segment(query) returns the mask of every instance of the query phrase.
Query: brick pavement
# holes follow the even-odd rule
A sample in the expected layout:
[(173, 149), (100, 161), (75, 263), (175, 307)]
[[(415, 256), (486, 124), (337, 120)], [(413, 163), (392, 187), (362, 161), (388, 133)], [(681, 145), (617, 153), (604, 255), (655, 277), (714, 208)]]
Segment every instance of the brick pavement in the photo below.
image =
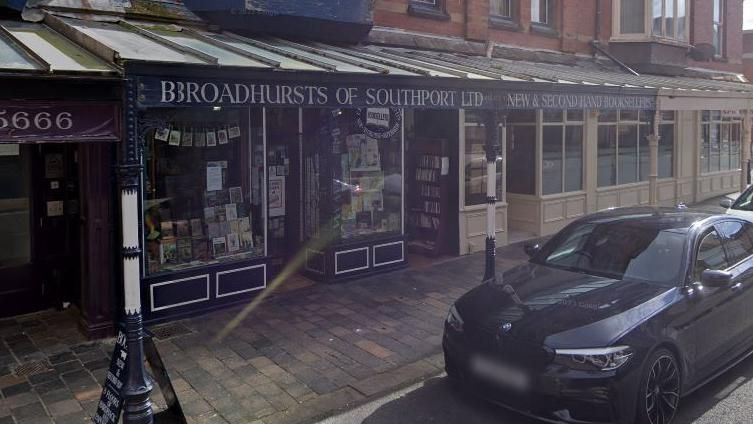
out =
[[(468, 289), (478, 284), (483, 270), (483, 255), (477, 254), (453, 259), (421, 269), (408, 269), (334, 285), (319, 284), (274, 295), (264, 302), (222, 341), (215, 341), (216, 335), (242, 308), (236, 307), (168, 324), (181, 330), (176, 336), (165, 335), (156, 341), (184, 410), (192, 423), (243, 423), (266, 424), (307, 422), (440, 372), (443, 367), (440, 344), (443, 320), (451, 303)], [(67, 312), (45, 312), (0, 321), (0, 424), (51, 423), (79, 423), (87, 421), (95, 410), (112, 346), (112, 340), (87, 342), (77, 330), (75, 314)], [(497, 258), (498, 270), (507, 269), (525, 259), (520, 245), (500, 247)], [(153, 398), (157, 411), (165, 408), (165, 402), (156, 389)], [(163, 325), (152, 329), (159, 335)]]

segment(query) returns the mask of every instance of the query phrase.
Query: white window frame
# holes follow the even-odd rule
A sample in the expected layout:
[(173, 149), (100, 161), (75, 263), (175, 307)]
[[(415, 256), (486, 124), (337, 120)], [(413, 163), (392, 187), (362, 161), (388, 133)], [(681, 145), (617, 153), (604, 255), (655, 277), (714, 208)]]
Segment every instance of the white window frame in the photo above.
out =
[[(490, 16), (511, 20), (513, 19), (513, 0), (489, 0), (489, 8), (490, 6), (489, 12)], [(501, 7), (496, 9), (493, 7), (494, 3), (505, 4), (507, 5), (508, 15), (505, 15), (497, 13), (497, 10), (501, 9)]]
[[(689, 45), (691, 8), (692, 2), (689, 0), (674, 0), (674, 6), (676, 11), (678, 3), (684, 1), (685, 3), (685, 19), (684, 38), (670, 37), (663, 35), (652, 35), (653, 25), (652, 19), (653, 11), (653, 0), (644, 0), (644, 33), (638, 33), (622, 34), (621, 31), (620, 13), (622, 0), (613, 0), (612, 9), (612, 33), (611, 40), (620, 41), (638, 41), (642, 42), (649, 41), (658, 41), (669, 44), (677, 44), (685, 46)], [(664, 10), (665, 1), (662, 0), (662, 10)], [(662, 18), (662, 24), (663, 26), (667, 18)]]
[[(582, 110), (583, 116), (581, 120), (568, 120), (568, 110), (563, 110), (563, 120), (559, 122), (549, 121), (551, 122), (544, 122), (542, 113), (541, 125), (542, 129), (541, 134), (541, 150), (542, 150), (539, 183), (538, 191), (544, 196), (560, 196), (564, 194), (570, 194), (583, 192), (585, 185), (585, 158), (586, 118), (587, 110)], [(544, 141), (543, 134), (543, 127), (562, 127), (562, 136), (560, 141), (562, 166), (561, 173), (561, 184), (560, 191), (553, 193), (544, 193), (543, 150)], [(566, 154), (567, 126), (580, 126), (582, 130), (581, 139), (581, 188), (577, 190), (566, 191), (566, 187), (567, 183), (566, 178)]]
[(535, 20), (533, 14), (534, 8), (533, 6), (534, 2), (538, 3), (542, 0), (531, 0), (531, 23), (540, 25), (545, 26), (553, 26), (552, 17), (550, 12), (552, 12), (554, 7), (553, 0), (545, 0), (545, 8), (544, 12), (546, 19), (543, 21)]
[[(720, 58), (725, 56), (725, 36), (726, 24), (725, 20), (726, 6), (726, 0), (712, 0), (712, 43), (713, 45), (714, 28), (718, 26), (719, 28), (718, 35), (719, 33), (719, 46), (718, 51), (715, 52), (715, 57)], [(713, 12), (714, 7), (717, 3), (719, 6), (719, 19), (718, 21), (714, 19)]]

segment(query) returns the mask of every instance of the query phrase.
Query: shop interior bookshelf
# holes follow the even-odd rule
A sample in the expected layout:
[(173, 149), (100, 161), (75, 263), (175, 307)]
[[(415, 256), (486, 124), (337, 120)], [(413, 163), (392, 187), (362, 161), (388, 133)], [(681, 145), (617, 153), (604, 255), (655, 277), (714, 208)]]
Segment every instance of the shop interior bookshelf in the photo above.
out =
[(449, 177), (447, 168), (449, 164), (449, 158), (442, 152), (444, 144), (443, 140), (427, 139), (420, 139), (415, 141), (408, 160), (407, 211), (407, 245), (409, 250), (418, 253), (434, 256), (446, 253), (448, 233), (448, 222), (447, 215), (451, 207), (448, 201), (450, 197)]

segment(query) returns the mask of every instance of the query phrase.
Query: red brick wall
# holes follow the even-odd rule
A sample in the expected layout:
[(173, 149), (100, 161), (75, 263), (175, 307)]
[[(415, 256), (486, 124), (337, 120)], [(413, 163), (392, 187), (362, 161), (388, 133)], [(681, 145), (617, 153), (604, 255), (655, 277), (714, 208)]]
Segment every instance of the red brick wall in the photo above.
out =
[[(530, 0), (518, 0), (518, 21), (520, 28), (515, 31), (489, 28), (489, 0), (445, 0), (446, 10), (450, 17), (449, 21), (440, 21), (407, 15), (409, 0), (375, 0), (375, 25), (448, 36), (461, 37), (476, 41), (490, 40), (499, 43), (524, 47), (555, 50), (587, 54), (591, 52), (590, 42), (593, 38), (596, 30), (596, 3), (600, 1), (602, 9), (601, 16), (600, 41), (607, 43), (611, 36), (612, 26), (612, 0), (555, 0), (554, 26), (559, 35), (543, 35), (530, 29)], [(689, 58), (687, 66), (742, 72), (742, 0), (726, 0), (726, 42), (725, 57), (721, 60), (698, 62)], [(712, 5), (710, 0), (691, 0), (690, 15), (690, 43), (710, 43), (712, 30)]]

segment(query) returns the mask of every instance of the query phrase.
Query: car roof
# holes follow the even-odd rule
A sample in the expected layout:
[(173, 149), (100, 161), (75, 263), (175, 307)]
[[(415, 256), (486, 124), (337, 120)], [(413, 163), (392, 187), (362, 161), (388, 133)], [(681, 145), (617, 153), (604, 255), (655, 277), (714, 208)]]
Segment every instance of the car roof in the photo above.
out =
[(610, 209), (592, 214), (578, 221), (582, 223), (625, 224), (636, 225), (642, 227), (666, 230), (676, 230), (685, 232), (694, 224), (701, 221), (715, 221), (719, 219), (735, 219), (727, 215), (721, 215), (716, 213), (693, 209), (662, 207), (631, 207)]

